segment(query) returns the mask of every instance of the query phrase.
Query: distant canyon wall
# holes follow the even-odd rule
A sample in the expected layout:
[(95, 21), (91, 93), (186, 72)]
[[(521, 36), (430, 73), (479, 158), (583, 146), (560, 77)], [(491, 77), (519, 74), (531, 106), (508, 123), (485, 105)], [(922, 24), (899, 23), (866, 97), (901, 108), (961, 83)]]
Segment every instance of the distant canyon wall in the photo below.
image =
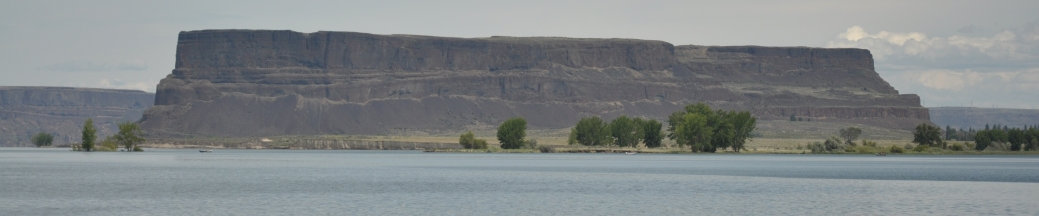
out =
[(116, 132), (118, 123), (136, 121), (141, 118), (145, 110), (151, 107), (154, 102), (154, 94), (141, 91), (104, 89), (58, 87), (0, 87), (0, 146), (32, 146), (31, 137), (35, 134), (41, 132), (52, 134), (54, 138), (54, 145), (62, 145), (80, 142), (83, 123), (88, 118), (92, 118), (97, 129), (99, 140)]
[(142, 124), (149, 136), (260, 136), (326, 134), (381, 134), (403, 130), (436, 132), (493, 126), (510, 117), (525, 117), (532, 128), (567, 128), (584, 116), (614, 117), (624, 115), (662, 119), (687, 104), (703, 102), (719, 108), (751, 111), (761, 119), (785, 119), (792, 115), (823, 121), (847, 121), (896, 128), (908, 128), (929, 120), (928, 109), (921, 107), (917, 96), (898, 93), (874, 71), (872, 57), (868, 50), (746, 46), (726, 47), (698, 46), (676, 46), (660, 41), (625, 39), (593, 39), (538, 37), (453, 38), (409, 35), (380, 35), (346, 32), (303, 33), (288, 31), (249, 30), (205, 30), (179, 33), (176, 68), (158, 85), (154, 107), (145, 112)]

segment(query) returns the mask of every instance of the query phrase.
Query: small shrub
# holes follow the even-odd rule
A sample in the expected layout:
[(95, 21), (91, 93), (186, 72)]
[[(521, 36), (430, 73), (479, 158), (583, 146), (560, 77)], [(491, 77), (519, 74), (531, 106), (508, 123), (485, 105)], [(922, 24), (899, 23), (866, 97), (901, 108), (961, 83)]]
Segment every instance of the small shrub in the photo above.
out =
[(873, 147), (877, 147), (877, 143), (873, 141), (867, 140), (862, 140), (862, 145), (865, 146)]
[(905, 148), (897, 146), (898, 145), (892, 145), (889, 150), (891, 154), (892, 153), (904, 153), (905, 149)]
[(556, 151), (554, 147), (550, 146), (539, 146), (538, 149), (541, 153), (555, 153)]
[(487, 149), (488, 147), (487, 141), (483, 139), (475, 139), (473, 144), (472, 147), (474, 149)]
[(487, 144), (486, 140), (480, 139), (475, 139), (473, 134), (470, 130), (469, 132), (462, 134), (459, 139), (459, 143), (463, 148), (468, 149), (485, 149), (487, 148)]
[(963, 144), (955, 143), (950, 145), (949, 144), (948, 148), (953, 151), (964, 151), (967, 147)]
[(912, 144), (908, 143), (906, 144), (902, 147), (906, 150), (911, 150), (915, 147)]
[(143, 152), (143, 149), (139, 146), (134, 146), (133, 149), (134, 152)]
[(912, 150), (916, 152), (921, 152), (929, 150), (929, 146), (928, 145), (920, 144), (913, 148)]
[(466, 132), (468, 133), (464, 133), (460, 136), (459, 140), (459, 144), (464, 148), (469, 149), (473, 148), (475, 137), (474, 139), (474, 134), (470, 131)]
[(1007, 144), (1003, 142), (993, 142), (983, 150), (988, 151), (1006, 151), (1009, 149)]
[(850, 149), (852, 149), (857, 153), (875, 153), (879, 152), (876, 148), (862, 145), (864, 146), (857, 146), (853, 148)]
[(824, 144), (820, 142), (813, 142), (815, 143), (808, 144), (808, 146), (812, 153), (822, 153), (826, 152), (826, 149)]
[(824, 143), (826, 150), (831, 152), (836, 151), (843, 150), (844, 148), (843, 142), (838, 138), (834, 137), (829, 137)]
[(94, 151), (116, 151), (118, 148), (118, 144), (115, 139), (111, 136), (109, 136), (102, 140), (99, 146), (95, 146)]
[(524, 140), (524, 145), (532, 149), (538, 148), (537, 147), (537, 140), (534, 139)]
[(53, 135), (47, 133), (41, 132), (31, 137), (32, 144), (33, 142), (36, 147), (48, 146), (51, 146), (53, 142)]

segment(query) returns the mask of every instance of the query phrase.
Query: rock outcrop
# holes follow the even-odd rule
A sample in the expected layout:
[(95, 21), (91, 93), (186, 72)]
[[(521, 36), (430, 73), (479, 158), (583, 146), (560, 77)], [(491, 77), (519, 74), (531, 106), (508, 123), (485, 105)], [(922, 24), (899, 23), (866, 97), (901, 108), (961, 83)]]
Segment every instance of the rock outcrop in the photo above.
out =
[(0, 146), (32, 146), (31, 136), (40, 132), (51, 133), (54, 137), (54, 145), (62, 145), (80, 142), (83, 123), (88, 118), (92, 118), (98, 131), (99, 138), (114, 134), (117, 130), (117, 124), (122, 122), (139, 120), (146, 109), (151, 107), (154, 101), (154, 94), (141, 91), (58, 87), (0, 87)]
[(752, 111), (761, 119), (785, 119), (792, 115), (826, 121), (849, 121), (887, 127), (911, 127), (930, 118), (916, 95), (901, 95), (874, 72), (872, 57), (868, 50), (795, 47), (755, 47), (674, 46), (662, 41), (624, 39), (524, 38), (511, 37), (457, 38), (405, 35), (380, 35), (346, 32), (301, 33), (289, 31), (243, 30), (206, 30), (179, 33), (176, 68), (158, 85), (154, 107), (145, 113), (142, 124), (149, 136), (255, 136), (325, 134), (384, 134), (391, 131), (452, 131), (498, 124), (505, 118), (524, 116), (532, 128), (567, 128), (582, 116), (598, 115), (609, 118), (620, 115), (643, 116), (660, 119), (690, 103), (705, 102), (720, 108)]

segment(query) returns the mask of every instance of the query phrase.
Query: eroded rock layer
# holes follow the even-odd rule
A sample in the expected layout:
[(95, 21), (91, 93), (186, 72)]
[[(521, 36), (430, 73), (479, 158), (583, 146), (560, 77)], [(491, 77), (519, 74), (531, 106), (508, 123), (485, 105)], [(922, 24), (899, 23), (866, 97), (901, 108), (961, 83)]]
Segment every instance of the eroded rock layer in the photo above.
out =
[(868, 50), (794, 47), (754, 47), (675, 46), (661, 41), (624, 39), (520, 38), (513, 37), (457, 38), (405, 35), (380, 35), (346, 32), (301, 33), (289, 31), (246, 30), (205, 30), (182, 32), (178, 37), (176, 69), (158, 85), (154, 107), (146, 112), (142, 124), (151, 136), (266, 136), (296, 134), (382, 134), (392, 131), (454, 131), (497, 124), (510, 117), (523, 116), (533, 128), (567, 128), (582, 116), (597, 115), (607, 117), (630, 115), (661, 119), (686, 104), (704, 102), (725, 109), (749, 110), (762, 119), (786, 119), (791, 115), (825, 121), (851, 121), (887, 127), (913, 127), (915, 123), (928, 121), (928, 110), (920, 106), (918, 96), (900, 94), (874, 72), (872, 57)]

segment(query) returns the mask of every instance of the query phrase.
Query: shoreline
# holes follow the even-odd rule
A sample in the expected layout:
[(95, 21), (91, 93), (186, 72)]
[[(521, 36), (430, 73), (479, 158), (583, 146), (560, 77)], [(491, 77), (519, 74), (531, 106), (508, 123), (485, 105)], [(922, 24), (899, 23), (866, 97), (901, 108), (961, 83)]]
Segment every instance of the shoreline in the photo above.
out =
[[(456, 153), (479, 154), (655, 154), (712, 155), (830, 155), (870, 155), (881, 156), (904, 155), (915, 155), (922, 156), (931, 155), (935, 156), (952, 155), (1039, 155), (1039, 151), (976, 151), (972, 150), (960, 151), (953, 151), (949, 150), (916, 152), (911, 150), (903, 153), (893, 153), (887, 152), (883, 155), (870, 152), (839, 152), (813, 153), (809, 151), (800, 152), (784, 151), (746, 151), (736, 152), (730, 151), (708, 152), (692, 152), (687, 149), (671, 148), (638, 149), (634, 148), (595, 148), (564, 146), (549, 146), (555, 149), (546, 152), (541, 149), (524, 148), (520, 149), (503, 149), (499, 148), (477, 149), (447, 148), (379, 149), (335, 149), (301, 148), (296, 147), (288, 148), (228, 148), (220, 146), (176, 145), (150, 145), (142, 148), (149, 149), (209, 149), (232, 150), (318, 150), (371, 151), (421, 151), (425, 153)], [(0, 149), (51, 149), (56, 150), (64, 149), (68, 147), (0, 147)]]
[[(463, 149), (455, 136), (388, 136), (342, 135), (304, 136), (230, 138), (159, 138), (151, 139), (140, 146), (144, 148), (171, 149), (213, 149), (294, 150), (404, 150), (437, 153), (592, 153), (617, 154), (629, 152), (639, 154), (813, 154), (808, 146), (821, 140), (809, 138), (754, 138), (747, 143), (744, 149), (737, 153), (729, 149), (712, 153), (698, 152), (691, 152), (689, 148), (678, 147), (672, 142), (665, 141), (664, 146), (659, 148), (631, 147), (618, 147), (567, 145), (565, 137), (547, 136), (530, 137), (542, 143), (535, 148), (511, 149), (500, 149), (493, 138), (486, 138), (489, 142), (489, 149)], [(912, 145), (911, 140), (896, 139), (898, 140), (871, 140), (876, 146), (851, 146), (837, 152), (828, 152), (816, 154), (849, 154), (870, 155), (883, 154), (896, 155), (900, 154), (915, 155), (1039, 155), (1039, 151), (1013, 151), (997, 150), (977, 151), (969, 149), (961, 151), (954, 151), (947, 149), (931, 148), (918, 152), (906, 148), (902, 153), (892, 153), (890, 147)], [(952, 143), (968, 143), (961, 141), (948, 141)]]

